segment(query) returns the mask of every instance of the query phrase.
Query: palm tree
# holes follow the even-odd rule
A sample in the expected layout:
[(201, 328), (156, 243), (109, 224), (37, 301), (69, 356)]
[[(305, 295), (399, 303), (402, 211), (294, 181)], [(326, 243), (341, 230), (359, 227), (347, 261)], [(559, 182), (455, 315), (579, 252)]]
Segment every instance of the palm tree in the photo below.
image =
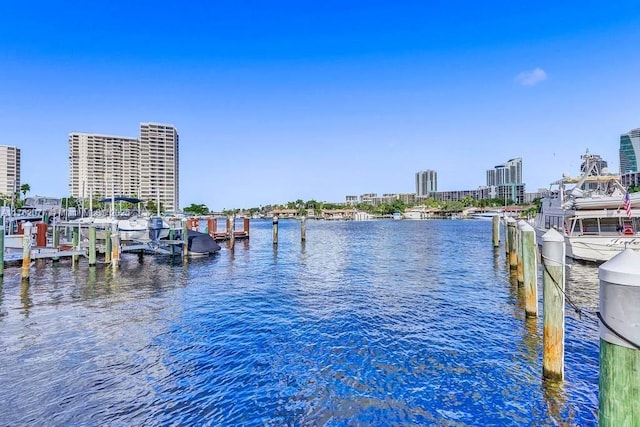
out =
[(27, 183), (21, 185), (20, 190), (23, 194), (24, 195), (22, 196), (26, 198), (26, 194), (30, 191), (30, 185)]

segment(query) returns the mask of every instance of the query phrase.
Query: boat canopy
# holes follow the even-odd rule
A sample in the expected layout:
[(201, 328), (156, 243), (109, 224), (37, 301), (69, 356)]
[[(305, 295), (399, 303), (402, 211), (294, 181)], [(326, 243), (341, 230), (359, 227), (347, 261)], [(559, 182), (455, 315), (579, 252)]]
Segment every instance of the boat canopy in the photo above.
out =
[(113, 200), (115, 202), (122, 201), (131, 203), (135, 204), (143, 202), (141, 199), (130, 197), (120, 196), (116, 196), (112, 198), (105, 198), (99, 201), (101, 203), (109, 203)]

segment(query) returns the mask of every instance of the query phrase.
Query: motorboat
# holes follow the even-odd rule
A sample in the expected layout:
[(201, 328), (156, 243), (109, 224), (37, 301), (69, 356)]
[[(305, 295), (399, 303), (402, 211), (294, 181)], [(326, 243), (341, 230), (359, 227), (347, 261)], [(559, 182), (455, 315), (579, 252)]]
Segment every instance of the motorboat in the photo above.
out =
[[(583, 162), (582, 173), (578, 178), (564, 177), (552, 184), (542, 199), (538, 212), (533, 222), (539, 244), (542, 244), (542, 236), (550, 229), (555, 229), (564, 236), (566, 247), (566, 255), (572, 259), (595, 262), (605, 262), (627, 247), (640, 251), (640, 193), (631, 193), (621, 184), (619, 175), (602, 173), (599, 168), (600, 156), (587, 154), (582, 156)], [(628, 209), (625, 201), (628, 197)]]
[(108, 213), (100, 211), (92, 212), (90, 216), (70, 221), (73, 224), (78, 224), (81, 230), (81, 234), (83, 238), (88, 238), (88, 228), (95, 225), (96, 231), (96, 239), (103, 240), (107, 238), (107, 228), (113, 230), (117, 230), (120, 242), (127, 243), (147, 243), (152, 242), (167, 238), (172, 227), (166, 219), (161, 220), (162, 227), (159, 227), (160, 222), (157, 221), (156, 216), (151, 217), (144, 215), (140, 215), (134, 210), (121, 211), (117, 212), (114, 208), (114, 202), (124, 201), (132, 204), (141, 203), (141, 199), (121, 196), (107, 198), (100, 201), (102, 203), (111, 203), (110, 211)]
[(471, 219), (484, 220), (492, 221), (494, 217), (502, 218), (504, 217), (504, 213), (496, 211), (486, 211), (482, 212), (474, 212), (469, 214), (469, 218)]

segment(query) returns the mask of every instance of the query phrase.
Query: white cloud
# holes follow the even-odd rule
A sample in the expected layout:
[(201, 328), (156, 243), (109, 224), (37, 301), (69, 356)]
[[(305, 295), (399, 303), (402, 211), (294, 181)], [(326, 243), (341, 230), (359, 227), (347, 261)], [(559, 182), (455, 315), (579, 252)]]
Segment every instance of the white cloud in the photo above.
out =
[(527, 86), (531, 86), (536, 84), (542, 81), (547, 79), (547, 73), (543, 69), (539, 68), (535, 68), (535, 69), (519, 73), (515, 78), (516, 81), (522, 85)]

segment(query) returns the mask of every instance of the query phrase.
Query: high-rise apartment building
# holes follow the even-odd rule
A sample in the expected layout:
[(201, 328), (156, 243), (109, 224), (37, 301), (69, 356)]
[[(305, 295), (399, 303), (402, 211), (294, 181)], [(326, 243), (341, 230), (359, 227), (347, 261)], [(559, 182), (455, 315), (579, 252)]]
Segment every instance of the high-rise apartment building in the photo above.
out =
[(20, 164), (21, 158), (20, 149), (16, 147), (6, 146), (0, 146), (0, 194), (5, 195), (11, 195), (20, 190), (21, 185), (20, 176)]
[(69, 138), (69, 151), (70, 173), (69, 190), (72, 197), (105, 196), (118, 195), (138, 197), (145, 201), (150, 200), (156, 202), (158, 198), (164, 210), (177, 210), (179, 205), (178, 178), (178, 133), (172, 125), (149, 123), (142, 123), (140, 129), (140, 138), (135, 138), (83, 133), (70, 133)]
[(159, 198), (161, 205), (168, 210), (177, 210), (179, 203), (179, 137), (177, 131), (173, 125), (150, 123), (142, 123), (140, 130), (140, 197), (145, 200), (155, 200)]
[(631, 130), (627, 133), (620, 136), (620, 147), (619, 151), (620, 167), (620, 174), (627, 174), (631, 172), (639, 172), (638, 165), (638, 160), (640, 157), (640, 128)]
[(437, 192), (437, 172), (434, 170), (426, 170), (417, 172), (415, 176), (416, 190), (416, 197), (426, 197), (433, 193)]
[(509, 184), (522, 184), (522, 158), (515, 158), (507, 161), (506, 163), (496, 166), (492, 169), (486, 171), (486, 186), (497, 186)]
[(140, 159), (139, 153), (140, 147), (139, 139), (134, 138), (86, 133), (70, 133), (69, 138), (70, 160), (70, 175), (69, 190), (72, 197), (83, 198), (92, 195), (96, 197), (106, 197), (116, 195), (138, 196), (140, 187), (139, 167)]

